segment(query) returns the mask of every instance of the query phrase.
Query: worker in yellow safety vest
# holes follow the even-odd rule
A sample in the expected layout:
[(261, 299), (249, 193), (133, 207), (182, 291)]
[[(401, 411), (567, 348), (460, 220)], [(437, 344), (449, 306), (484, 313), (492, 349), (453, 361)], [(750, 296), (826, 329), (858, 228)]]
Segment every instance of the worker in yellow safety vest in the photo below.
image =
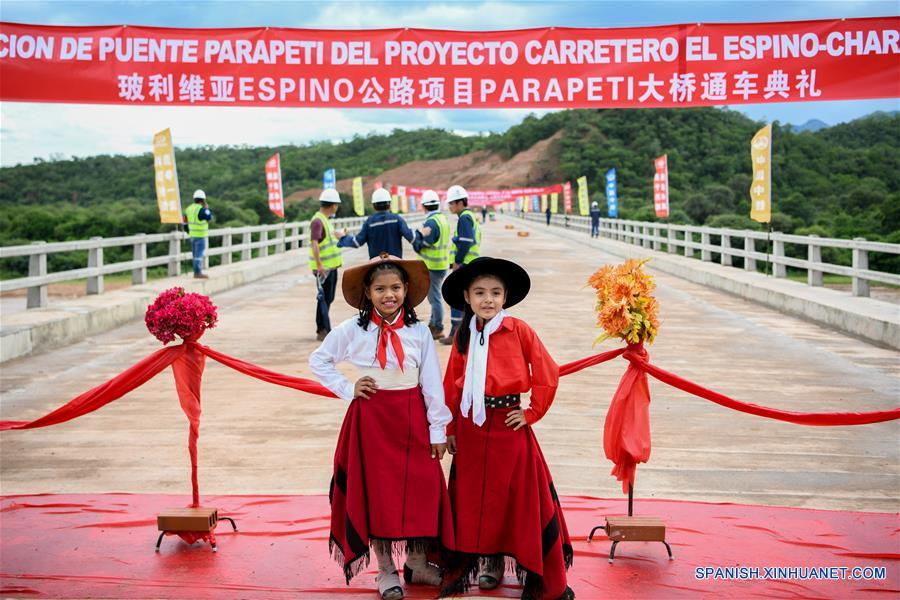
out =
[(423, 209), (427, 214), (424, 222), (421, 228), (415, 232), (413, 247), (426, 264), (430, 277), (430, 285), (428, 295), (428, 300), (431, 307), (431, 315), (429, 323), (429, 328), (434, 339), (440, 339), (443, 335), (443, 322), (444, 314), (441, 287), (450, 265), (449, 247), (450, 243), (450, 226), (447, 216), (441, 212), (439, 196), (434, 190), (426, 190), (422, 196), (421, 202)]
[(193, 272), (196, 279), (207, 279), (208, 275), (203, 273), (204, 254), (207, 244), (209, 224), (212, 218), (212, 214), (208, 206), (204, 190), (198, 188), (193, 195), (194, 203), (184, 211), (185, 221), (188, 227), (188, 231), (191, 243)]
[(335, 189), (326, 189), (319, 195), (320, 209), (313, 216), (310, 222), (310, 242), (308, 252), (308, 265), (311, 272), (316, 276), (317, 288), (317, 305), (316, 316), (317, 340), (322, 341), (331, 329), (330, 314), (330, 306), (334, 301), (338, 276), (338, 270), (343, 264), (341, 252), (337, 242), (346, 232), (335, 232), (330, 219), (336, 214), (341, 202), (340, 196)]
[[(447, 200), (450, 211), (458, 216), (455, 233), (451, 240), (450, 257), (451, 264), (449, 269), (456, 270), (461, 266), (469, 263), (480, 256), (481, 228), (474, 214), (468, 207), (468, 193), (462, 186), (454, 185), (447, 190)], [(444, 345), (452, 345), (454, 336), (463, 318), (463, 312), (451, 307), (451, 330), (448, 336), (440, 339), (440, 343)]]

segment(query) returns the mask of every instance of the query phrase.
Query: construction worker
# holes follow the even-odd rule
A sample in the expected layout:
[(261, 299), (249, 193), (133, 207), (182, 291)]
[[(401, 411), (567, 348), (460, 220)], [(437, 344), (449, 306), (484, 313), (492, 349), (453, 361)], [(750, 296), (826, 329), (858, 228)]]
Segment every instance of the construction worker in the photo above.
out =
[[(468, 207), (468, 196), (466, 191), (462, 186), (454, 185), (447, 190), (447, 200), (450, 211), (458, 216), (455, 233), (452, 239), (450, 254), (451, 270), (455, 271), (463, 265), (469, 263), (480, 256), (481, 229), (474, 214)], [(452, 345), (454, 336), (463, 318), (463, 311), (451, 307), (451, 330), (448, 336), (440, 339), (440, 343), (444, 345)]]
[(385, 253), (402, 259), (402, 241), (403, 237), (412, 244), (414, 238), (414, 234), (402, 216), (390, 212), (391, 196), (387, 189), (379, 188), (374, 191), (371, 198), (375, 214), (371, 215), (363, 224), (358, 234), (354, 236), (347, 236), (340, 241), (339, 247), (361, 247), (363, 243), (367, 245), (370, 259)]
[(431, 308), (431, 314), (429, 325), (433, 338), (437, 340), (443, 337), (443, 301), (441, 291), (441, 287), (450, 265), (449, 247), (450, 237), (450, 228), (447, 216), (441, 212), (438, 194), (432, 190), (426, 190), (422, 195), (421, 205), (427, 213), (426, 218), (421, 228), (415, 232), (415, 238), (413, 242), (413, 248), (425, 262), (429, 272), (430, 282), (428, 298)]
[(322, 341), (331, 329), (329, 312), (330, 306), (334, 300), (339, 269), (343, 264), (341, 251), (338, 245), (339, 240), (344, 237), (344, 232), (335, 232), (330, 220), (336, 213), (341, 202), (338, 192), (334, 189), (324, 189), (319, 197), (320, 209), (313, 216), (310, 222), (310, 242), (308, 252), (308, 265), (311, 272), (315, 274), (317, 285), (317, 303), (316, 316), (317, 340)]
[(212, 214), (208, 206), (204, 190), (198, 188), (193, 195), (194, 203), (184, 211), (185, 219), (188, 229), (191, 242), (192, 258), (194, 278), (207, 279), (208, 275), (202, 273), (203, 267), (205, 250), (207, 246), (209, 222), (212, 218)]

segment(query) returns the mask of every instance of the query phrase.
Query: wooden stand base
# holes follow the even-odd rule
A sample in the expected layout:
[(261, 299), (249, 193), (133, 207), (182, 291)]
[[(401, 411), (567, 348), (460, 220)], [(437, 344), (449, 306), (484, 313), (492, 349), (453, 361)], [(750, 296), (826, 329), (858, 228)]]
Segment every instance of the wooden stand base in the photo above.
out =
[(157, 516), (157, 523), (160, 533), (156, 546), (156, 551), (159, 552), (163, 537), (167, 534), (189, 533), (201, 536), (206, 536), (209, 540), (212, 549), (215, 553), (217, 549), (214, 531), (220, 520), (229, 521), (236, 533), (237, 529), (234, 519), (227, 517), (220, 517), (216, 508), (204, 507), (188, 508), (175, 508), (167, 509)]
[(629, 484), (628, 511), (628, 516), (619, 516), (607, 517), (605, 525), (593, 527), (588, 537), (588, 542), (592, 541), (595, 532), (602, 528), (612, 542), (608, 562), (613, 563), (618, 543), (624, 541), (658, 541), (665, 545), (670, 560), (674, 560), (671, 548), (665, 538), (665, 524), (660, 518), (644, 516), (639, 517), (633, 516), (633, 488)]

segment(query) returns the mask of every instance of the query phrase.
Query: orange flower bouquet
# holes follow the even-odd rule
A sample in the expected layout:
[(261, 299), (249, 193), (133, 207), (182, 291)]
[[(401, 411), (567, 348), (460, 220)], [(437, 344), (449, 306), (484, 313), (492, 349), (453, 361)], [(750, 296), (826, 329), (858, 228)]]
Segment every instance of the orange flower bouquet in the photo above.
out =
[(652, 343), (659, 328), (657, 301), (651, 294), (655, 287), (654, 279), (644, 271), (643, 267), (647, 260), (630, 259), (617, 266), (605, 265), (599, 269), (589, 278), (588, 283), (596, 292), (597, 298), (596, 310), (598, 319), (598, 326), (605, 331), (594, 341), (595, 345), (609, 338), (621, 338), (629, 344)]

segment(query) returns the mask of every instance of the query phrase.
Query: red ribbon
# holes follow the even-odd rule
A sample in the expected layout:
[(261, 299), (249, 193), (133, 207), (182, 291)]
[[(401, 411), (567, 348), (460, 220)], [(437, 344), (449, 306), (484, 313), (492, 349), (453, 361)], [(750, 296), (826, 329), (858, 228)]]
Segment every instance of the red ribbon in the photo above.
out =
[(372, 322), (379, 327), (379, 334), (376, 351), (376, 357), (382, 369), (386, 369), (387, 357), (387, 345), (389, 341), (392, 346), (399, 363), (401, 372), (404, 370), (404, 360), (405, 356), (400, 338), (395, 330), (404, 327), (404, 312), (402, 307), (395, 321), (396, 326), (393, 325), (379, 315), (374, 309), (371, 315)]

